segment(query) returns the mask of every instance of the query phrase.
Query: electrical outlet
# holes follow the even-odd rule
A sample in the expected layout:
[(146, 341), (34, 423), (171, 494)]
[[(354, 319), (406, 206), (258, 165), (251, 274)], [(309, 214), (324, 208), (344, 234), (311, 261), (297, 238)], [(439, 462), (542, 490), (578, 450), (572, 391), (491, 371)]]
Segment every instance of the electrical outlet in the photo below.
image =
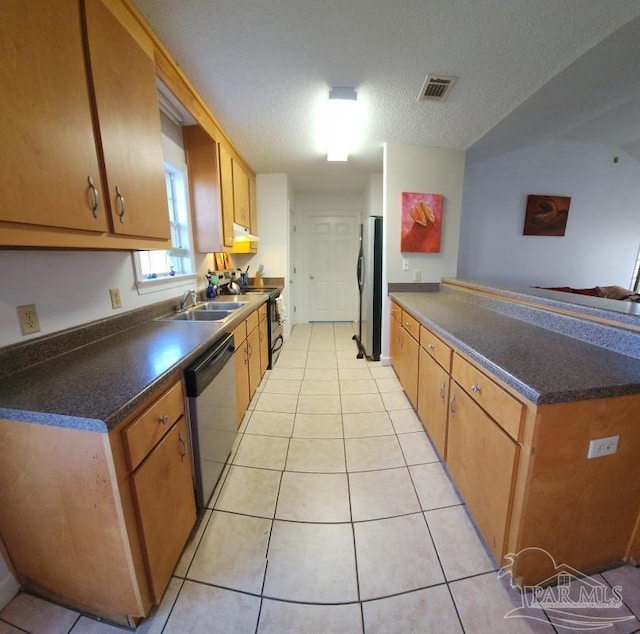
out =
[(118, 288), (110, 288), (109, 291), (111, 299), (111, 304), (113, 309), (117, 309), (122, 308), (122, 305), (120, 291)]
[(402, 259), (402, 270), (404, 271), (408, 271), (409, 269), (409, 263), (408, 259)]
[(619, 435), (615, 436), (592, 440), (590, 442), (587, 458), (589, 459), (614, 454), (617, 452), (619, 439)]
[(36, 333), (41, 330), (35, 304), (25, 305), (16, 307), (17, 312), (22, 334), (25, 335)]
[(414, 270), (413, 271), (413, 282), (420, 282), (421, 280), (421, 270), (417, 269), (416, 269)]

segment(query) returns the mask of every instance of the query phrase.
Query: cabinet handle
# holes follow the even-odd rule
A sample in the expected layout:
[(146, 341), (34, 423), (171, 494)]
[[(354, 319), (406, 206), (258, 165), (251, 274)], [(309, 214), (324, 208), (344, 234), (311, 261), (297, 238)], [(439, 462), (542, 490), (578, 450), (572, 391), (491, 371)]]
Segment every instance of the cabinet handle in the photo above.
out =
[(251, 344), (248, 344), (247, 348), (248, 350), (248, 358), (251, 358), (252, 354), (252, 348)]
[(477, 384), (473, 384), (471, 387), (471, 391), (474, 393), (478, 393), (481, 392), (481, 387), (478, 385)]
[(181, 455), (181, 461), (184, 462), (186, 455), (187, 451), (186, 450), (186, 443), (182, 436), (180, 432), (179, 433), (178, 439), (181, 444), (182, 448)]
[(434, 350), (435, 348), (436, 347), (432, 344), (428, 344), (427, 347), (428, 350)]
[(92, 177), (88, 175), (88, 181), (89, 187), (92, 193), (93, 199), (91, 206), (91, 211), (94, 218), (98, 218), (99, 197), (99, 193), (97, 189), (94, 184)]
[(455, 407), (456, 393), (454, 392), (450, 399), (450, 412), (452, 416), (455, 416)]
[(446, 384), (444, 381), (440, 386), (440, 398), (442, 403), (445, 403), (445, 390)]
[(124, 197), (121, 192), (119, 186), (116, 186), (116, 197), (118, 202), (119, 208), (118, 215), (121, 223), (124, 223), (125, 209), (125, 201)]
[(169, 417), (168, 415), (164, 415), (159, 417), (159, 421), (162, 425), (166, 425), (169, 421)]

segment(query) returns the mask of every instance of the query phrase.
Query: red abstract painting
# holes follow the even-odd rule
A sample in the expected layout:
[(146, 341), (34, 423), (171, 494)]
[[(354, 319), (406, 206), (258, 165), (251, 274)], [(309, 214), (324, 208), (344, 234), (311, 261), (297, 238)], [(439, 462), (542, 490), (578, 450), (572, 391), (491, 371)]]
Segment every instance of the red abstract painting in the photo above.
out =
[(443, 202), (443, 196), (439, 194), (402, 192), (401, 242), (401, 252), (420, 252), (435, 253), (440, 252), (440, 247), (442, 224)]

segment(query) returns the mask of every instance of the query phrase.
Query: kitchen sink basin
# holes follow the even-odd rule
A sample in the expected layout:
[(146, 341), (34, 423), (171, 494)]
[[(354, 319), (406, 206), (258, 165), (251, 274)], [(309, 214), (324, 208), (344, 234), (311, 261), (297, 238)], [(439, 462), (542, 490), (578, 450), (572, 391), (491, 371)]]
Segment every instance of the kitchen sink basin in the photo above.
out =
[(222, 321), (234, 312), (231, 310), (192, 310), (185, 312), (177, 313), (173, 315), (163, 318), (167, 320), (188, 321)]
[(206, 303), (197, 305), (193, 310), (200, 311), (217, 311), (234, 310), (242, 307), (246, 304), (243, 302), (222, 302), (215, 301), (211, 302), (206, 302)]

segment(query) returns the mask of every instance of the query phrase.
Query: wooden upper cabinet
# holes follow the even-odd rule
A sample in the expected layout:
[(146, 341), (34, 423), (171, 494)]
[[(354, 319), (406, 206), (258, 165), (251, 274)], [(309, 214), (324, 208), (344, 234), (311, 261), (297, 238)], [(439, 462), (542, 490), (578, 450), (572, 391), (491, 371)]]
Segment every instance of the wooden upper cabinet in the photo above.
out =
[(223, 243), (225, 247), (233, 247), (234, 197), (233, 172), (233, 160), (228, 148), (220, 142), (219, 147), (219, 157), (221, 200), (221, 211), (223, 234)]
[[(105, 232), (109, 225), (103, 202), (102, 187), (92, 121), (90, 98), (84, 61), (81, 14), (78, 2), (68, 1), (39, 3), (10, 0), (2, 3), (0, 10), (0, 91), (0, 190), (2, 194), (0, 220), (24, 224)], [(100, 201), (94, 215), (92, 208), (95, 198), (88, 179), (93, 182)]]
[(154, 62), (125, 28), (100, 0), (85, 0), (87, 43), (98, 127), (99, 142), (104, 159), (105, 175), (112, 220), (112, 231), (118, 234), (168, 239), (170, 235), (165, 184), (160, 122)]
[(249, 204), (249, 180), (247, 175), (241, 164), (234, 160), (232, 163), (234, 202), (234, 218), (237, 223), (245, 227), (250, 228), (251, 224)]
[(208, 253), (222, 250), (224, 245), (222, 231), (220, 209), (220, 175), (218, 167), (218, 143), (199, 125), (186, 126), (182, 129), (189, 176), (189, 184), (196, 250), (201, 253)]

